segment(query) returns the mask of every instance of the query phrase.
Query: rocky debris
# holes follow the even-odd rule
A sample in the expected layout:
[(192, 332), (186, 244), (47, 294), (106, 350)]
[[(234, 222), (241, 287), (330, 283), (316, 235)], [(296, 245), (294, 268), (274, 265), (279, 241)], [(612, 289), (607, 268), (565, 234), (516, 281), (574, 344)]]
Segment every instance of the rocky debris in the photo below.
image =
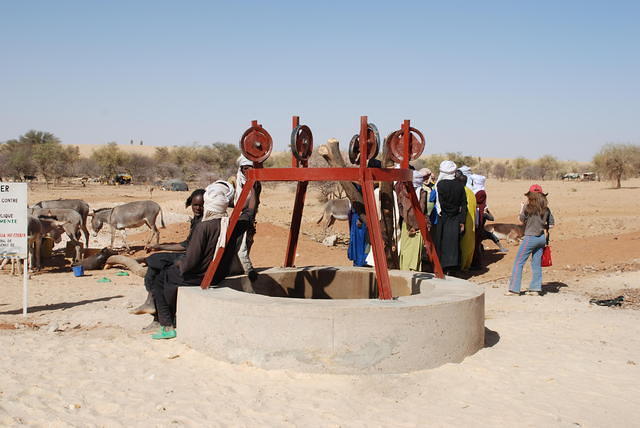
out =
[(323, 239), (322, 244), (326, 246), (332, 247), (335, 246), (335, 245), (337, 241), (337, 235), (330, 235)]
[(59, 324), (56, 322), (51, 322), (48, 327), (47, 329), (47, 333), (53, 333), (59, 331)]
[(640, 289), (636, 288), (626, 288), (611, 292), (607, 292), (607, 294), (594, 294), (590, 295), (591, 300), (599, 300), (614, 299), (619, 296), (623, 296), (623, 300), (620, 301), (621, 305), (619, 307), (623, 309), (640, 309)]

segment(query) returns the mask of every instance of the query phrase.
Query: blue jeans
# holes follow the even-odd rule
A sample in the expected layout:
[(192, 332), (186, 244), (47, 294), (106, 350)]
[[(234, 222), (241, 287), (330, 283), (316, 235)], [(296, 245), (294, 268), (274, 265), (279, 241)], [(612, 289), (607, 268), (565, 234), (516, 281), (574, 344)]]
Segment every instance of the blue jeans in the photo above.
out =
[(535, 291), (541, 291), (542, 287), (542, 276), (541, 261), (543, 250), (546, 244), (546, 237), (544, 233), (539, 236), (525, 236), (517, 252), (509, 285), (509, 291), (519, 293), (521, 288), (522, 270), (527, 259), (531, 254), (532, 279), (528, 290)]

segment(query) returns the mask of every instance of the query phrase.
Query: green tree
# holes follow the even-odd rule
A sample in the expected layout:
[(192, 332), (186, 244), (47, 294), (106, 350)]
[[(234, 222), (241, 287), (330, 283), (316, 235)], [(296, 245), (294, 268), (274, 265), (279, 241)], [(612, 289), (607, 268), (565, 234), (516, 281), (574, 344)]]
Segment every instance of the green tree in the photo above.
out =
[(462, 154), (462, 152), (449, 152), (445, 155), (448, 160), (454, 161), (458, 168), (465, 165), (473, 168), (477, 163), (477, 158), (470, 156)]
[(127, 154), (120, 150), (116, 142), (110, 142), (105, 146), (94, 150), (91, 157), (99, 166), (102, 174), (106, 179), (110, 180), (114, 178), (116, 174), (122, 172), (128, 159)]
[(535, 164), (539, 172), (541, 180), (558, 178), (561, 169), (561, 165), (557, 158), (551, 155), (545, 155), (537, 160)]
[(41, 173), (43, 164), (39, 165), (34, 161), (35, 149), (46, 145), (45, 151), (57, 150), (54, 147), (60, 146), (60, 140), (53, 134), (48, 132), (33, 130), (29, 130), (18, 138), (6, 141), (0, 148), (5, 158), (5, 163), (3, 166), (6, 175), (12, 176), (16, 179), (21, 179), (26, 175), (35, 175), (40, 168)]
[(507, 167), (504, 163), (500, 162), (494, 165), (492, 169), (492, 172), (495, 177), (501, 180), (503, 180), (507, 175)]
[(616, 189), (620, 188), (623, 179), (633, 175), (637, 175), (637, 168), (640, 163), (640, 146), (629, 144), (619, 144), (611, 143), (603, 146), (599, 152), (593, 157), (593, 162), (600, 176), (613, 181)]
[[(523, 178), (524, 171), (531, 165), (531, 162), (527, 159), (523, 157), (518, 157), (512, 161), (514, 162), (509, 164), (511, 167), (511, 174), (509, 178)], [(508, 168), (509, 171), (509, 167)]]

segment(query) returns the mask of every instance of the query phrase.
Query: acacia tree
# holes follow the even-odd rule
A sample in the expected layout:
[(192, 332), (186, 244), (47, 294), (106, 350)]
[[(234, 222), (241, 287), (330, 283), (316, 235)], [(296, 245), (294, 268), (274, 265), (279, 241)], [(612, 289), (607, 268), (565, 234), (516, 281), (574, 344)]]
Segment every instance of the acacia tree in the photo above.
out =
[(535, 166), (542, 180), (549, 179), (557, 178), (560, 168), (560, 163), (557, 158), (551, 155), (545, 155), (536, 161)]
[[(37, 150), (45, 145), (47, 149), (52, 147), (56, 147), (60, 145), (60, 141), (54, 134), (43, 131), (30, 130), (18, 138), (6, 141), (0, 148), (5, 159), (3, 166), (6, 175), (12, 176), (16, 179), (21, 179), (26, 175), (35, 175), (38, 170), (48, 172), (48, 166), (46, 164), (38, 165), (34, 158)], [(42, 166), (47, 166), (46, 168), (42, 168)]]
[(91, 157), (100, 167), (102, 174), (107, 180), (111, 180), (124, 166), (128, 158), (127, 154), (120, 150), (115, 142), (110, 142), (105, 146), (94, 150)]
[(503, 181), (507, 174), (507, 168), (505, 164), (501, 162), (499, 162), (494, 165), (492, 169), (492, 172), (495, 177)]
[(601, 177), (614, 181), (616, 190), (620, 188), (622, 179), (638, 173), (636, 167), (640, 159), (640, 146), (629, 144), (617, 144), (611, 143), (603, 146), (599, 152), (594, 156), (593, 161), (597, 171)]

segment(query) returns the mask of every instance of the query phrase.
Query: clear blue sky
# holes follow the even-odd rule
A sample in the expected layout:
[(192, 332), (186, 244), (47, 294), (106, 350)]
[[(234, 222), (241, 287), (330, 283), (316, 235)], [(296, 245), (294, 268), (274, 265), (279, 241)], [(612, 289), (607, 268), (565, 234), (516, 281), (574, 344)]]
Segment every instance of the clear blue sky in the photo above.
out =
[(549, 153), (564, 159), (587, 160), (606, 142), (640, 142), (640, 1), (482, 1), (356, 2), (340, 1), (256, 2), (84, 1), (5, 1), (0, 4), (0, 141), (14, 138), (30, 129), (50, 131), (69, 144), (142, 141), (147, 145), (205, 144), (217, 141), (236, 143), (252, 119), (258, 119), (273, 135), (276, 149), (287, 148), (292, 114), (299, 114), (314, 132), (316, 146), (331, 137), (339, 138), (344, 148), (359, 126), (359, 115), (368, 115), (385, 136), (407, 118), (428, 136), (427, 154), (454, 151), (489, 157), (537, 156)]

